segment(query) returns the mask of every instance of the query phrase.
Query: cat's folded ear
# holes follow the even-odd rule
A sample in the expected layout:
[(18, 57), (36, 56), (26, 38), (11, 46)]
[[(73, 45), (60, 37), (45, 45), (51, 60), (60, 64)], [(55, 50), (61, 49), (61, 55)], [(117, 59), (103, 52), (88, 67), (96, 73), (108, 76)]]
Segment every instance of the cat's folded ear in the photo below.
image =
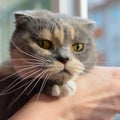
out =
[(16, 11), (18, 12), (14, 12), (15, 20), (16, 24), (18, 25), (25, 24), (23, 25), (27, 24), (28, 20), (32, 17), (31, 16), (29, 11)]
[(94, 31), (96, 24), (96, 22), (90, 19), (84, 18), (76, 17), (77, 21), (78, 19), (80, 23), (83, 27), (89, 31)]

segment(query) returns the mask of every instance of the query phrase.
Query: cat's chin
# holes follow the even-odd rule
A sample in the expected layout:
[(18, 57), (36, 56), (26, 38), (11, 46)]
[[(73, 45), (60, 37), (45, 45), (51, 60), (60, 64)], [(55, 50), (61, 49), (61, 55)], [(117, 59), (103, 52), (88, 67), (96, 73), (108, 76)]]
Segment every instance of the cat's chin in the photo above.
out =
[(68, 70), (64, 69), (61, 71), (60, 70), (60, 74), (67, 74), (71, 76), (72, 75)]
[(55, 81), (59, 83), (59, 82), (62, 83), (63, 83), (70, 80), (75, 80), (78, 76), (78, 74), (72, 74), (65, 71), (62, 71), (58, 73), (57, 74), (50, 77), (50, 80)]

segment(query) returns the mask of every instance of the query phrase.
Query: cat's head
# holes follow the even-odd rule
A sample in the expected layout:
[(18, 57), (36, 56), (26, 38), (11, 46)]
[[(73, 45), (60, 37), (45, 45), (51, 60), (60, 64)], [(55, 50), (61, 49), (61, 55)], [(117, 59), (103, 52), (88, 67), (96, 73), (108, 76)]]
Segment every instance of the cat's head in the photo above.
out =
[(90, 20), (86, 19), (83, 19), (76, 17), (69, 16), (61, 14), (54, 13), (44, 10), (35, 10), (33, 11), (24, 11), (16, 12), (15, 14), (16, 24), (16, 28), (11, 41), (11, 47), (10, 45), (11, 55), (12, 60), (15, 70), (18, 72), (20, 76), (24, 77), (33, 78), (33, 77), (40, 78), (40, 77), (46, 79), (48, 78), (52, 80), (65, 81), (71, 79), (75, 79), (77, 75), (83, 74), (89, 71), (93, 66), (95, 62), (96, 53), (95, 48), (95, 43), (93, 33), (94, 22)]

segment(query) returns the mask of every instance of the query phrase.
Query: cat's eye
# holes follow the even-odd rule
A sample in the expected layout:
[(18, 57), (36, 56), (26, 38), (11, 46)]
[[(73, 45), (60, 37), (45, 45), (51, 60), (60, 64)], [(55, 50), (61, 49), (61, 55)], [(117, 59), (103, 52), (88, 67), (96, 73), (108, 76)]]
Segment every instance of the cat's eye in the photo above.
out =
[(52, 42), (51, 42), (47, 40), (40, 40), (38, 41), (37, 42), (37, 43), (41, 48), (46, 49), (52, 49), (53, 47), (53, 46)]
[(76, 52), (80, 52), (84, 50), (84, 44), (82, 43), (76, 43), (72, 45), (72, 51)]

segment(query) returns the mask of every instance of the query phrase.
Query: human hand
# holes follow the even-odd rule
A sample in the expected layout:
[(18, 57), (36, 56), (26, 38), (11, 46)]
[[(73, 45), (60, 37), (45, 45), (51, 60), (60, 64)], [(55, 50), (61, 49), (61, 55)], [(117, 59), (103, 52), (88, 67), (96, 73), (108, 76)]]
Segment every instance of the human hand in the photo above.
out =
[(115, 68), (99, 67), (95, 67), (88, 75), (83, 77), (76, 80), (77, 84), (77, 91), (74, 96), (70, 96), (62, 98), (51, 97), (43, 94), (38, 98), (40, 99), (36, 101), (37, 95), (34, 96), (25, 106), (9, 119), (10, 120), (54, 120), (52, 119), (59, 120), (112, 120), (114, 116), (116, 113), (120, 113), (120, 68)]

